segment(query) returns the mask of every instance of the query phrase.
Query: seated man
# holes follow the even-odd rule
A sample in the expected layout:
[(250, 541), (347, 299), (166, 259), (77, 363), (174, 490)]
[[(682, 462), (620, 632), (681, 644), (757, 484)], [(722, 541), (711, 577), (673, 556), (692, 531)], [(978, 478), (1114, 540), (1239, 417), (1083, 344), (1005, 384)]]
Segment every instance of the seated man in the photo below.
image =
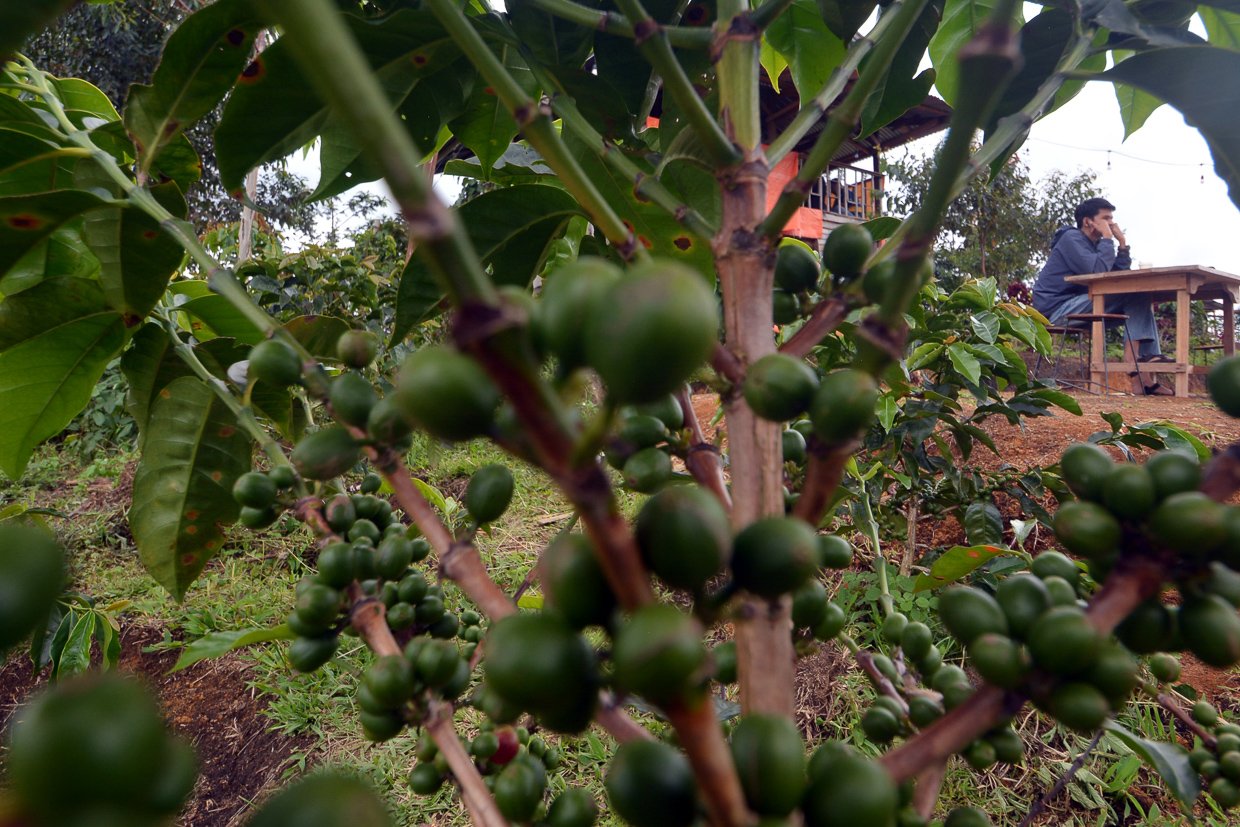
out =
[[(1033, 304), (1052, 324), (1065, 325), (1070, 314), (1092, 313), (1092, 302), (1085, 285), (1067, 283), (1063, 277), (1068, 276), (1131, 269), (1131, 256), (1123, 232), (1113, 220), (1114, 205), (1102, 198), (1089, 198), (1075, 208), (1076, 228), (1062, 227), (1055, 234), (1050, 255), (1034, 284)], [(1173, 361), (1161, 353), (1151, 300), (1147, 294), (1136, 293), (1106, 297), (1105, 312), (1126, 314), (1125, 355), (1134, 363), (1165, 363)], [(1135, 371), (1129, 374), (1133, 382), (1133, 394), (1172, 395), (1172, 391)]]

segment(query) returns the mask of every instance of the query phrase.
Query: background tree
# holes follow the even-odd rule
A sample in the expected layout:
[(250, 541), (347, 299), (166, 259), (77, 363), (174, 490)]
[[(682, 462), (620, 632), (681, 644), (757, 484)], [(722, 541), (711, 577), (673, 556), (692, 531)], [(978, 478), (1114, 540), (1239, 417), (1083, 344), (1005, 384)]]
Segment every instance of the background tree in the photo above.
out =
[[(1017, 153), (994, 174), (984, 173), (972, 179), (963, 192), (949, 204), (934, 250), (936, 276), (945, 287), (953, 289), (970, 277), (994, 277), (1004, 292), (1012, 285), (1031, 285), (1049, 252), (1055, 229), (1073, 224), (1074, 207), (1086, 198), (1100, 194), (1092, 171), (1070, 173), (1055, 169), (1036, 181), (1031, 177), (1029, 169)], [(921, 206), (934, 171), (936, 154), (908, 154), (902, 158), (888, 160), (886, 169), (891, 185), (885, 199), (890, 214), (905, 218)]]
[[(206, 3), (195, 0), (118, 0), (112, 3), (77, 3), (50, 27), (31, 39), (25, 48), (27, 54), (50, 73), (64, 77), (89, 77), (118, 109), (124, 106), (131, 84), (149, 82), (168, 36), (187, 15)], [(190, 207), (190, 218), (200, 231), (220, 224), (236, 222), (241, 214), (241, 202), (229, 196), (220, 183), (212, 133), (219, 124), (220, 106), (187, 128), (185, 132), (201, 163), (201, 178), (184, 193)], [(266, 223), (310, 236), (318, 216), (331, 209), (309, 201), (310, 190), (304, 180), (278, 164), (261, 170), (255, 201)]]

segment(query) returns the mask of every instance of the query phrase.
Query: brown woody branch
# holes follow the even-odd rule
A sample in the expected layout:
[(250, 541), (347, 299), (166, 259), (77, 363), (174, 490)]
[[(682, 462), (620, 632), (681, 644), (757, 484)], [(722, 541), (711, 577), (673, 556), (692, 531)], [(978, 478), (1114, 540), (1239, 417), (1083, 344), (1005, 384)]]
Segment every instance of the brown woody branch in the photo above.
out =
[[(441, 701), (431, 701), (424, 723), (428, 732), (444, 755), (462, 793), (462, 798), (474, 824), (483, 827), (507, 827), (475, 766), (462, 745), (452, 723), (451, 706)], [(365, 596), (355, 581), (348, 589), (348, 596), (352, 605), (350, 616), (353, 627), (375, 654), (381, 656), (401, 655), (401, 648), (392, 635), (385, 619), (385, 608), (381, 601)]]
[(453, 724), (451, 706), (441, 701), (432, 701), (424, 723), (425, 728), (444, 757), (461, 791), (462, 800), (470, 816), (471, 822), (478, 827), (507, 827), (507, 823), (487, 789), (476, 767), (461, 742)]
[(904, 714), (908, 714), (908, 706), (903, 696), (885, 675), (880, 671), (875, 663), (872, 655), (867, 650), (859, 649), (853, 654), (856, 660), (871, 682), (880, 693), (895, 700), (900, 706)]
[(810, 438), (810, 458), (806, 468), (805, 482), (802, 491), (793, 508), (793, 515), (804, 520), (812, 526), (817, 526), (824, 514), (841, 481), (847, 461), (857, 451), (859, 444), (855, 441), (827, 445), (814, 438)]
[(580, 467), (573, 465), (576, 438), (561, 412), (558, 398), (530, 366), (536, 363), (521, 340), (523, 320), (514, 314), (518, 311), (481, 304), (461, 305), (453, 327), (458, 346), (474, 355), (510, 402), (534, 450), (535, 460), (553, 479), (577, 509), (603, 569), (621, 604), (630, 610), (653, 600), (654, 594), (631, 531), (619, 513), (608, 477), (593, 458)]
[(615, 697), (606, 692), (602, 698), (599, 710), (594, 721), (621, 743), (634, 740), (653, 740), (654, 736), (644, 727), (635, 722), (615, 701)]
[(841, 323), (850, 310), (849, 302), (843, 296), (833, 296), (816, 304), (801, 328), (779, 347), (780, 352), (797, 357), (804, 357)]
[(1215, 736), (1195, 721), (1192, 717), (1172, 696), (1166, 693), (1154, 693), (1154, 700), (1171, 714), (1190, 731), (1199, 738), (1212, 750), (1217, 742)]
[(384, 604), (378, 599), (366, 596), (362, 591), (360, 585), (355, 581), (348, 587), (347, 594), (350, 604), (350, 622), (354, 629), (376, 655), (383, 656), (401, 655), (402, 651), (400, 646), (394, 638), (386, 621)]
[(734, 386), (739, 388), (745, 377), (745, 369), (739, 358), (723, 344), (717, 344), (710, 356), (711, 365), (718, 374), (728, 380)]
[(931, 817), (946, 773), (947, 761), (940, 761), (929, 766), (917, 777), (912, 802), (913, 809), (924, 819), (928, 821)]
[(372, 460), (392, 488), (397, 501), (419, 528), (437, 554), (442, 575), (455, 582), (483, 613), (494, 621), (516, 612), (516, 606), (489, 576), (476, 546), (471, 542), (459, 542), (455, 540), (431, 505), (414, 484), (406, 466), (389, 452), (383, 455), (371, 448)]
[(694, 478), (716, 496), (727, 510), (731, 510), (732, 502), (723, 474), (722, 461), (717, 448), (707, 441), (699, 420), (693, 407), (689, 389), (686, 385), (675, 396), (684, 413), (685, 425), (690, 431), (691, 444), (685, 458), (686, 467)]
[(714, 825), (746, 825), (752, 821), (731, 756), (731, 752), (724, 738), (709, 697), (705, 696), (690, 704), (680, 703), (666, 706), (665, 712), (678, 733), (681, 744), (692, 766), (700, 789), (708, 792), (705, 796), (710, 823)]

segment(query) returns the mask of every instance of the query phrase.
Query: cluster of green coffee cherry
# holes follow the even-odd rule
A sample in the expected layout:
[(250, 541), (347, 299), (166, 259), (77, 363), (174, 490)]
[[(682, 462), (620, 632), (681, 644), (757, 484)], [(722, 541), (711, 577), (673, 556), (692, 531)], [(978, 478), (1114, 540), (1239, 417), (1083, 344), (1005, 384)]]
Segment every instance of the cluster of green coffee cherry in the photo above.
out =
[[(514, 823), (545, 825), (549, 827), (590, 827), (597, 819), (598, 809), (593, 797), (584, 790), (570, 787), (554, 798), (549, 807), (543, 802), (548, 788), (548, 772), (557, 769), (563, 761), (563, 752), (526, 728), (507, 725), (496, 726), (484, 718), (478, 732), (464, 743), (465, 748), (504, 817)], [(411, 789), (419, 795), (431, 795), (438, 791), (449, 775), (448, 763), (428, 732), (419, 739), (415, 753), (417, 761), (408, 778)]]
[[(513, 615), (494, 624), (488, 637), (483, 707), (495, 721), (512, 721), (526, 711), (554, 732), (579, 733), (594, 716), (599, 688), (608, 682), (618, 692), (635, 694), (660, 704), (690, 702), (708, 688), (711, 678), (723, 683), (735, 681), (735, 649), (727, 643), (710, 652), (704, 642), (701, 620), (669, 604), (651, 604), (623, 617), (588, 538), (576, 533), (559, 536), (543, 553), (539, 572), (547, 609), (543, 613)], [(664, 489), (647, 500), (636, 518), (635, 533), (642, 560), (665, 586), (693, 595), (700, 615), (719, 605), (738, 588), (768, 598), (794, 594), (794, 622), (822, 641), (834, 637), (844, 625), (844, 612), (829, 600), (816, 575), (820, 568), (845, 568), (852, 559), (852, 548), (841, 537), (816, 535), (803, 521), (779, 516), (756, 521), (733, 537), (726, 512), (712, 494), (695, 485), (678, 485)], [(596, 652), (581, 631), (590, 626), (602, 627), (611, 635), (610, 672), (604, 675)], [(730, 565), (731, 581), (720, 578)]]
[(636, 492), (649, 493), (664, 485), (674, 476), (672, 461), (673, 454), (683, 456), (690, 446), (684, 433), (685, 413), (675, 396), (669, 394), (644, 405), (622, 407), (617, 414), (615, 426), (604, 442), (604, 456), (608, 464), (620, 471), (626, 487)]
[(1121, 708), (1139, 683), (1139, 663), (1126, 647), (1097, 632), (1077, 598), (1077, 581), (1080, 571), (1073, 562), (1057, 552), (1047, 551), (1034, 558), (1033, 573), (1006, 578), (993, 595), (978, 588), (958, 586), (946, 588), (939, 597), (939, 613), (947, 629), (963, 646), (973, 667), (987, 682), (1005, 689), (1027, 690), (1036, 704), (1070, 729), (1085, 731), (1096, 729), (1113, 712)]
[[(1189, 756), (1190, 765), (1205, 779), (1210, 796), (1223, 808), (1230, 809), (1240, 805), (1240, 726), (1223, 720), (1214, 706), (1203, 700), (1195, 702), (1192, 711), (1192, 719), (1212, 737), (1212, 743), (1198, 738)], [(1178, 675), (1178, 662), (1175, 669)]]
[(1240, 602), (1240, 508), (1218, 503), (1199, 490), (1202, 470), (1192, 458), (1172, 450), (1153, 454), (1145, 464), (1115, 463), (1097, 445), (1077, 444), (1064, 451), (1060, 470), (1067, 485), (1081, 499), (1061, 505), (1054, 518), (1055, 533), (1064, 547), (1085, 559), (1095, 579), (1101, 579), (1122, 557), (1153, 558), (1166, 566), (1183, 599), (1177, 607), (1154, 599), (1142, 605), (1118, 628), (1117, 635), (1130, 649), (1139, 653), (1188, 650), (1209, 665), (1225, 669), (1240, 660), (1240, 618), (1235, 611)]
[[(805, 745), (795, 724), (784, 716), (754, 713), (742, 717), (732, 731), (730, 749), (747, 803), (764, 824), (789, 824), (798, 813), (809, 827), (874, 827), (897, 824), (903, 827), (918, 827), (927, 823), (911, 806), (912, 784), (896, 785), (883, 768), (848, 745), (837, 741), (826, 741), (807, 758)], [(606, 772), (605, 787), (613, 810), (634, 827), (687, 827), (701, 818), (694, 776), (686, 757), (673, 747), (660, 741), (637, 740), (621, 744)], [(991, 822), (976, 808), (959, 808), (946, 819), (947, 827), (984, 827)]]
[[(429, 556), (431, 546), (421, 537), (409, 538), (409, 530), (394, 520), (382, 528), (356, 514), (355, 501), (377, 498), (364, 494), (350, 496), (341, 494), (326, 503), (323, 519), (342, 539), (328, 543), (318, 555), (318, 573), (298, 583), (295, 607), (287, 623), (298, 636), (288, 651), (291, 664), (300, 671), (312, 671), (327, 661), (336, 649), (340, 632), (348, 627), (350, 604), (347, 588), (356, 581), (363, 597), (383, 602), (386, 622), (397, 641), (405, 643), (402, 655), (379, 658), (364, 675), (357, 696), (364, 733), (373, 740), (385, 740), (399, 733), (407, 721), (417, 717), (426, 692), (451, 700), (460, 696), (468, 688), (470, 677), (468, 661), (483, 635), (479, 613), (469, 610), (456, 614), (445, 608), (443, 588), (429, 583), (424, 572), (412, 566)], [(475, 522), (481, 523), (501, 513), (512, 493), (511, 475), (494, 473), (494, 465), (479, 470), (466, 492), (465, 501)], [(376, 485), (377, 477), (366, 477), (363, 487)]]
[[(808, 314), (819, 298), (844, 292), (857, 301), (876, 304), (882, 301), (895, 275), (895, 263), (893, 259), (883, 261), (867, 270), (864, 265), (874, 250), (874, 240), (866, 227), (855, 224), (845, 224), (832, 230), (823, 245), (821, 262), (809, 246), (794, 239), (784, 239), (778, 248), (775, 270), (775, 288), (772, 295), (773, 319), (776, 325), (789, 324)], [(925, 280), (932, 274), (928, 269)]]

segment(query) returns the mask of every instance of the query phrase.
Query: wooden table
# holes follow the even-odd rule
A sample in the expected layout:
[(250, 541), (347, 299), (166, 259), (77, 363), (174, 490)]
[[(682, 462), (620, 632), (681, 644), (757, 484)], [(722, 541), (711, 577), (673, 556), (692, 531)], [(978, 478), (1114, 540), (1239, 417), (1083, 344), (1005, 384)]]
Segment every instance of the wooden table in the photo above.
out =
[[(1222, 346), (1226, 356), (1235, 352), (1234, 312), (1236, 303), (1240, 300), (1240, 276), (1197, 265), (1177, 266), (1116, 271), (1065, 277), (1066, 282), (1086, 285), (1092, 300), (1092, 313), (1104, 312), (1106, 297), (1116, 294), (1148, 293), (1154, 303), (1172, 301), (1176, 302), (1175, 362), (1142, 365), (1142, 372), (1175, 373), (1175, 396), (1188, 397), (1189, 375), (1208, 373), (1209, 366), (1192, 366), (1190, 359), (1190, 301), (1221, 300), (1224, 316)], [(1101, 385), (1104, 376), (1105, 342), (1103, 323), (1095, 321), (1091, 334), (1091, 372), (1093, 381)], [(1133, 370), (1133, 365), (1125, 361), (1110, 361), (1105, 366), (1112, 371), (1119, 370), (1122, 375)]]

